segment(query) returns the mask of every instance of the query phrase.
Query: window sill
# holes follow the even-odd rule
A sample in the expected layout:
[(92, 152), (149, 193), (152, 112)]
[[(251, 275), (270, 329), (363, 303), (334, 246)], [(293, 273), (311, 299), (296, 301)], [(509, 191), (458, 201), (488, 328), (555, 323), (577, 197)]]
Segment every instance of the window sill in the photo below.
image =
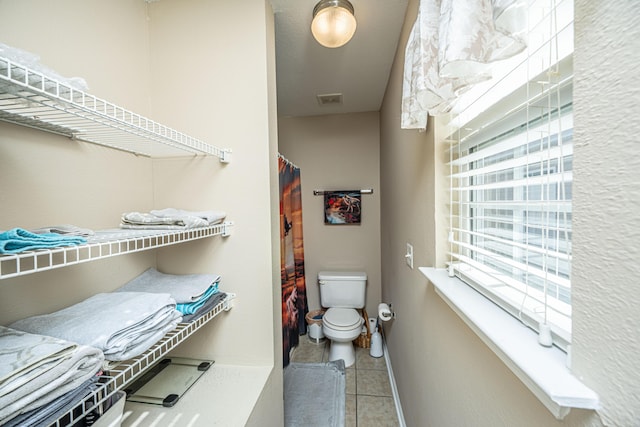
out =
[(419, 269), (434, 286), (435, 290), (443, 299), (549, 410), (558, 419), (563, 419), (569, 412), (571, 408), (579, 408), (597, 410), (599, 406), (599, 399), (596, 393), (587, 387), (572, 374), (566, 365), (567, 355), (556, 347), (547, 348), (538, 344), (537, 334), (459, 279), (449, 277), (445, 269), (421, 267)]

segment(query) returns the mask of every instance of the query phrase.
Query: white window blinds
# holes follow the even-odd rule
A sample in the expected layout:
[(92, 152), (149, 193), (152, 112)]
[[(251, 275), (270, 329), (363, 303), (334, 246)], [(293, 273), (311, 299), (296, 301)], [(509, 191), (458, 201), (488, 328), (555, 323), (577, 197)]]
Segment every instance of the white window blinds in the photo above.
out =
[(550, 346), (551, 338), (545, 333), (551, 330), (554, 342), (563, 348), (569, 341), (571, 328), (571, 198), (573, 141), (572, 96), (573, 7), (570, 0), (540, 0), (529, 5), (528, 48), (524, 53), (505, 64), (497, 78), (460, 100), (450, 122), (450, 226), (449, 241), (451, 262), (458, 276), (475, 287), (536, 330), (542, 328), (541, 343)]

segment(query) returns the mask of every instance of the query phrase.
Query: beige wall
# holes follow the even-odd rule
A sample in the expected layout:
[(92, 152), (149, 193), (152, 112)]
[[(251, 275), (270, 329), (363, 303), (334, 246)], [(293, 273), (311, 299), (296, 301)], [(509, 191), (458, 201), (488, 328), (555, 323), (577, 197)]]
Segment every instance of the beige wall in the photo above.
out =
[[(42, 64), (67, 77), (81, 77), (87, 80), (90, 93), (143, 115), (149, 115), (149, 57), (146, 20), (147, 4), (143, 1), (130, 2), (119, 0), (113, 1), (89, 0), (85, 1), (65, 0), (50, 2), (42, 0), (12, 1), (1, 0), (0, 7), (4, 12), (0, 15), (2, 22), (0, 43), (26, 50), (39, 56)], [(127, 63), (126, 67), (118, 64)]]
[(269, 100), (269, 151), (270, 167), (271, 227), (272, 311), (273, 360), (274, 368), (269, 381), (258, 404), (252, 413), (247, 426), (254, 425), (258, 427), (281, 427), (284, 423), (284, 410), (283, 403), (284, 387), (282, 366), (280, 362), (283, 358), (282, 337), (281, 287), (280, 252), (280, 234), (279, 221), (280, 217), (278, 164), (275, 160), (278, 153), (277, 108), (276, 62), (275, 47), (275, 20), (272, 8), (266, 1), (267, 7), (266, 20), (267, 36), (267, 69)]
[[(445, 258), (442, 252), (446, 205), (441, 194), (447, 183), (442, 178), (442, 148), (434, 145), (433, 122), (427, 133), (401, 130), (399, 116), (404, 48), (417, 12), (418, 0), (411, 0), (397, 55), (381, 113), (382, 298), (393, 301), (397, 316), (394, 322), (385, 325), (386, 338), (407, 426), (602, 426), (631, 426), (640, 423), (638, 404), (638, 335), (639, 311), (630, 303), (639, 299), (638, 289), (630, 278), (638, 276), (637, 264), (639, 219), (638, 204), (637, 126), (633, 120), (619, 121), (620, 117), (638, 116), (638, 85), (632, 70), (637, 61), (638, 41), (638, 15), (630, 2), (603, 7), (576, 0), (575, 120), (574, 199), (574, 335), (573, 358), (575, 373), (601, 396), (603, 408), (599, 413), (574, 409), (562, 422), (557, 420), (437, 295), (421, 274), (408, 268), (402, 259), (393, 256), (408, 242), (414, 242), (416, 265), (443, 267)], [(593, 191), (614, 202), (594, 205)], [(409, 208), (400, 222), (397, 205)], [(619, 105), (625, 110), (611, 109), (611, 105)]]
[[(137, 209), (153, 209), (152, 179), (153, 165), (151, 160), (54, 135), (0, 122), (0, 230), (15, 227), (33, 228), (48, 225), (69, 223), (94, 229), (116, 227), (122, 212)], [(0, 2), (0, 40), (6, 44), (40, 55), (42, 63), (65, 76), (80, 76), (85, 78), (93, 94), (148, 115), (149, 99), (148, 70), (149, 53), (146, 24), (146, 5), (122, 0), (109, 4), (99, 1), (83, 2), (68, 0), (55, 3), (44, 1)], [(5, 325), (20, 318), (61, 308), (86, 298), (99, 291), (111, 290), (156, 261), (153, 252), (133, 255), (5, 280), (0, 283), (0, 323)], [(107, 39), (102, 35), (111, 32), (108, 22), (121, 23), (118, 33)], [(120, 60), (129, 64), (126, 70), (117, 65)], [(89, 53), (96, 58), (94, 63), (86, 58)]]
[[(272, 285), (280, 270), (274, 273), (272, 251), (279, 246), (272, 244), (273, 182), (278, 182), (274, 164), (276, 155), (275, 81), (273, 18), (266, 0), (236, 2), (191, 0), (137, 1), (67, 0), (53, 3), (43, 0), (28, 0), (19, 2), (0, 1), (0, 41), (41, 55), (43, 63), (64, 75), (84, 77), (90, 85), (90, 92), (217, 146), (233, 149), (233, 162), (224, 166), (216, 158), (196, 157), (153, 160), (0, 122), (0, 229), (70, 223), (91, 228), (118, 227), (121, 212), (169, 207), (199, 210), (222, 209), (235, 224), (230, 238), (204, 239), (180, 245), (2, 281), (0, 288), (0, 324), (67, 306), (100, 291), (111, 291), (152, 265), (168, 273), (215, 272), (223, 276), (222, 290), (238, 293), (234, 308), (213, 321), (177, 349), (178, 355), (212, 358), (223, 364), (271, 366), (273, 371), (254, 413), (268, 425), (283, 424), (281, 350), (278, 336), (280, 317), (279, 288)], [(243, 34), (230, 44), (229, 34)]]
[[(154, 203), (159, 206), (176, 205), (195, 210), (208, 207), (225, 210), (229, 219), (236, 223), (230, 238), (217, 242), (193, 243), (194, 251), (186, 251), (181, 247), (159, 251), (158, 261), (166, 270), (182, 273), (191, 268), (201, 269), (214, 268), (223, 274), (224, 289), (238, 293), (238, 302), (233, 312), (235, 316), (227, 316), (207, 330), (206, 338), (185, 343), (180, 350), (196, 347), (195, 352), (214, 347), (218, 362), (240, 364), (273, 363), (273, 333), (271, 324), (247, 322), (250, 318), (272, 318), (272, 305), (263, 303), (272, 297), (269, 136), (265, 8), (263, 0), (254, 0), (243, 7), (233, 3), (198, 0), (153, 2), (150, 7), (149, 19), (152, 75), (151, 82), (153, 115), (161, 122), (179, 129), (189, 129), (192, 135), (218, 146), (233, 148), (233, 160), (226, 166), (214, 158), (154, 160)], [(234, 29), (247, 35), (233, 43), (227, 43), (226, 37)], [(175, 76), (183, 71), (188, 82)], [(251, 126), (246, 126), (246, 120), (251, 120)]]
[[(301, 168), (305, 265), (308, 297), (310, 310), (318, 309), (320, 305), (317, 275), (320, 270), (350, 270), (366, 272), (368, 277), (366, 309), (370, 317), (375, 317), (380, 300), (380, 213), (379, 156), (379, 116), (377, 112), (366, 113), (318, 116), (314, 117), (286, 118), (279, 119), (279, 152)], [(313, 190), (346, 190), (372, 188), (373, 194), (362, 194), (362, 225), (329, 226), (324, 224), (323, 208), (324, 197), (313, 195)]]

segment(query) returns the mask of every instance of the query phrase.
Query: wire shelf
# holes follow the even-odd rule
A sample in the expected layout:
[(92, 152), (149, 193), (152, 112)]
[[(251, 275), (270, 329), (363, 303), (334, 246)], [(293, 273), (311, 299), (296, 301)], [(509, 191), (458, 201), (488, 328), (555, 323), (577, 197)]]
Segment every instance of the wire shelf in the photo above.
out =
[(154, 121), (53, 79), (43, 74), (17, 64), (6, 58), (0, 56), (0, 120), (59, 134), (72, 138), (150, 157), (161, 157), (184, 156), (185, 152), (195, 155), (201, 154), (217, 156), (223, 163), (230, 162), (231, 150), (218, 148), (158, 123)]
[(96, 231), (95, 235), (87, 238), (88, 242), (83, 245), (71, 246), (49, 249), (42, 249), (7, 255), (0, 255), (0, 279), (4, 279), (96, 260), (121, 255), (167, 246), (219, 235), (226, 237), (230, 235), (230, 228), (234, 223), (230, 221), (207, 227), (168, 231), (162, 230), (136, 230), (116, 229)]
[(135, 380), (159, 361), (172, 350), (207, 323), (223, 311), (229, 311), (232, 307), (232, 301), (237, 295), (233, 293), (227, 293), (225, 299), (217, 305), (209, 312), (201, 317), (189, 323), (180, 323), (177, 328), (165, 335), (162, 339), (143, 354), (135, 358), (123, 362), (105, 372), (100, 381), (100, 387), (51, 425), (53, 427), (66, 427), (74, 424), (95, 410), (101, 411), (102, 405), (110, 398)]
[[(170, 157), (190, 155), (209, 155), (218, 157), (223, 164), (231, 161), (231, 150), (218, 148), (61, 82), (0, 56), (0, 120), (147, 157)], [(228, 221), (207, 227), (177, 230), (140, 230), (118, 229), (96, 231), (84, 245), (26, 251), (18, 254), (0, 255), (0, 280), (92, 261), (181, 243), (216, 236), (229, 236), (233, 222)], [(100, 379), (98, 388), (51, 425), (58, 427), (73, 425), (94, 411), (100, 413), (109, 399), (141, 375), (190, 336), (223, 311), (230, 311), (235, 294), (228, 293), (225, 299), (207, 314), (190, 323), (181, 323), (142, 355), (110, 368)]]

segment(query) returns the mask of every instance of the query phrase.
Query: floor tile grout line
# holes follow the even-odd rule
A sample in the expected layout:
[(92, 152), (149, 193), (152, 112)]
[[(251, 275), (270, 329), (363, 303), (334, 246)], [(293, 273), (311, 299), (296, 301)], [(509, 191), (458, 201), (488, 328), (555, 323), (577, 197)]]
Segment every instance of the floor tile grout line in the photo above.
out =
[(393, 396), (391, 395), (373, 394), (369, 393), (361, 393), (356, 395), (357, 396), (363, 396), (374, 397), (389, 398), (393, 399)]
[(354, 402), (355, 410), (355, 427), (357, 427), (358, 423), (358, 413), (357, 408), (358, 404), (357, 399), (357, 393), (354, 398), (355, 404)]

